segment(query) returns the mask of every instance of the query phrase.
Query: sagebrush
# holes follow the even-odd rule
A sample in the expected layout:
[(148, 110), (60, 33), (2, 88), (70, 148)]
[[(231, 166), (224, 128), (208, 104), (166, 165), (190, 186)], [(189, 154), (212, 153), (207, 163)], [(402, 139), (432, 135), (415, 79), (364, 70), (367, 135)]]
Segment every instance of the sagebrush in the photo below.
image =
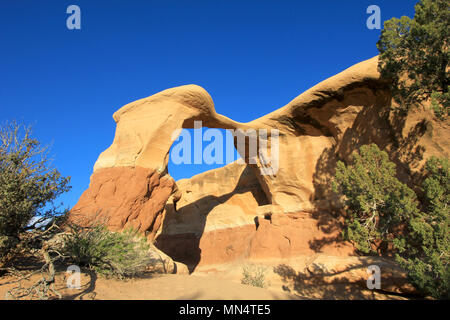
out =
[(245, 265), (243, 268), (241, 283), (247, 285), (249, 285), (262, 288), (267, 288), (268, 284), (265, 278), (265, 274), (267, 270), (264, 266), (256, 265)]
[(64, 236), (64, 252), (76, 265), (87, 267), (94, 270), (100, 274), (119, 278), (132, 277), (142, 273), (151, 262), (152, 264), (152, 258), (149, 252), (150, 247), (145, 237), (140, 236), (136, 231), (129, 229), (122, 232), (115, 232), (109, 231), (104, 225), (96, 225), (89, 227), (83, 227), (76, 225), (70, 225), (71, 231)]

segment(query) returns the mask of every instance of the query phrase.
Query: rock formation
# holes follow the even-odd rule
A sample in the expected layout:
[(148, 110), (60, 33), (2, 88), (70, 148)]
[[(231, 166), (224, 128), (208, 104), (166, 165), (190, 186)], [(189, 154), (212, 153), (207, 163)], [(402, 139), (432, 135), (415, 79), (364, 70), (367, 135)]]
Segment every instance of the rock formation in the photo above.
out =
[[(83, 223), (104, 222), (115, 231), (129, 226), (139, 229), (160, 249), (174, 259), (189, 265), (191, 271), (198, 266), (222, 263), (243, 259), (286, 259), (320, 253), (336, 256), (353, 255), (353, 247), (339, 239), (341, 228), (338, 203), (329, 188), (337, 159), (347, 160), (351, 153), (363, 144), (375, 143), (388, 152), (392, 161), (397, 162), (400, 179), (409, 184), (420, 177), (418, 173), (426, 158), (432, 155), (449, 157), (448, 122), (440, 123), (433, 121), (432, 113), (424, 108), (401, 118), (389, 107), (393, 104), (387, 84), (377, 71), (378, 57), (357, 64), (311, 88), (280, 109), (248, 123), (239, 123), (216, 113), (211, 96), (201, 87), (190, 85), (169, 89), (126, 105), (113, 114), (117, 130), (112, 145), (101, 154), (95, 164), (90, 185), (71, 212), (71, 219)], [(279, 130), (279, 170), (274, 174), (261, 174), (268, 164), (258, 160), (251, 164), (245, 150), (238, 150), (247, 163), (234, 163), (175, 183), (168, 173), (169, 151), (181, 128), (192, 128), (196, 120), (201, 120), (204, 127), (238, 130)], [(271, 149), (271, 140), (267, 138), (266, 142)]]
[(339, 240), (340, 222), (329, 213), (299, 212), (285, 213), (273, 212), (273, 208), (259, 184), (254, 171), (248, 166), (239, 165), (235, 162), (221, 168), (208, 171), (188, 179), (177, 181), (178, 187), (183, 193), (177, 205), (177, 212), (169, 200), (164, 213), (163, 224), (156, 237), (156, 246), (176, 260), (184, 262), (193, 268), (198, 265), (224, 263), (238, 259), (283, 258), (306, 254), (313, 254), (318, 251), (338, 255), (347, 255), (353, 252), (352, 246)]
[(161, 217), (167, 200), (174, 190), (175, 182), (170, 176), (164, 175), (152, 169), (140, 167), (112, 167), (95, 170), (91, 178), (90, 186), (82, 195), (78, 202), (71, 211), (71, 219), (84, 225), (95, 223), (107, 224), (111, 230), (118, 231), (130, 227), (145, 232), (148, 237), (152, 238), (161, 225)]

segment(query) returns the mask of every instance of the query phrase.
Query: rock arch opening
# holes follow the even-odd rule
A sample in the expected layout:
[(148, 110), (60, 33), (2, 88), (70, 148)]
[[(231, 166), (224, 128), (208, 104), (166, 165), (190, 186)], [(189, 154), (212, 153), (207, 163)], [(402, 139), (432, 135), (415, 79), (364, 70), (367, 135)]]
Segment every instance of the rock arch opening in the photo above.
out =
[(233, 135), (229, 130), (204, 127), (198, 128), (182, 129), (178, 137), (173, 143), (169, 150), (168, 169), (168, 173), (176, 180), (187, 179), (210, 170), (217, 169), (236, 161), (241, 158), (234, 145)]
[[(259, 172), (242, 160), (235, 147), (235, 136), (229, 130), (204, 127), (180, 130), (170, 149), (168, 164), (168, 172), (177, 182), (177, 191), (167, 202), (164, 212), (163, 223), (155, 239), (156, 246), (175, 260), (185, 263), (191, 271), (202, 261), (211, 257), (202, 257), (202, 249), (206, 244), (200, 242), (211, 237), (215, 238), (224, 236), (229, 237), (229, 230), (250, 234), (259, 226), (257, 215), (262, 219), (266, 219), (270, 201), (261, 186), (261, 180), (255, 175)], [(231, 246), (225, 255), (240, 255), (240, 251), (234, 252)]]

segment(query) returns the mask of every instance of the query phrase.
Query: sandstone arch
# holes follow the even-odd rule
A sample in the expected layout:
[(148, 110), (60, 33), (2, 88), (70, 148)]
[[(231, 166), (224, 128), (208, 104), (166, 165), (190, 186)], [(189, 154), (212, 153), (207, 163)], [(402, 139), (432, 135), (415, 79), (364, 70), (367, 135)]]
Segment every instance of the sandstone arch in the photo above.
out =
[[(425, 159), (431, 155), (448, 156), (448, 123), (436, 124), (427, 110), (415, 113), (400, 121), (390, 111), (391, 98), (388, 86), (377, 71), (378, 57), (357, 64), (309, 89), (284, 106), (265, 116), (247, 123), (240, 123), (216, 113), (211, 96), (201, 87), (190, 85), (165, 90), (150, 97), (138, 100), (119, 109), (113, 116), (117, 126), (114, 141), (99, 157), (95, 165), (90, 185), (71, 212), (71, 218), (88, 223), (100, 218), (108, 221), (109, 228), (116, 229), (133, 226), (145, 233), (170, 255), (180, 257), (179, 250), (185, 255), (184, 260), (193, 258), (193, 266), (242, 258), (268, 256), (281, 257), (318, 252), (328, 252), (341, 255), (351, 254), (351, 247), (338, 241), (339, 223), (329, 214), (336, 206), (335, 197), (328, 191), (336, 159), (346, 159), (359, 145), (374, 142), (385, 148), (403, 171), (410, 173), (418, 170)], [(279, 171), (274, 175), (260, 175), (261, 162), (251, 165), (234, 163), (175, 183), (167, 172), (168, 154), (174, 139), (171, 133), (180, 128), (192, 128), (194, 120), (201, 120), (206, 127), (227, 129), (279, 129)], [(177, 215), (167, 200), (177, 190)], [(423, 121), (433, 124), (424, 126)]]

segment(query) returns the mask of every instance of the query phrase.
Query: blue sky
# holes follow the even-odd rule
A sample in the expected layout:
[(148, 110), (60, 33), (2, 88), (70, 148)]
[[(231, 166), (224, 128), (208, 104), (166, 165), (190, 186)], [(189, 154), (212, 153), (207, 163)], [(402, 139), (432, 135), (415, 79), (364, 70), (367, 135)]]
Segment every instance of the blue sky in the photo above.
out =
[[(74, 205), (83, 191), (87, 188), (94, 163), (100, 153), (112, 143), (116, 126), (111, 115), (123, 105), (171, 87), (187, 84), (196, 84), (205, 88), (213, 98), (217, 111), (237, 121), (246, 122), (266, 114), (284, 105), (308, 88), (358, 62), (378, 55), (376, 44), (380, 31), (366, 28), (367, 7), (374, 4), (381, 7), (381, 21), (404, 15), (413, 16), (415, 0), (344, 0), (289, 1), (207, 0), (203, 1), (73, 0), (69, 1), (57, 0), (0, 0), (0, 121), (15, 119), (33, 125), (35, 136), (45, 144), (51, 143), (55, 166), (66, 176), (71, 176), (73, 189), (60, 199), (69, 207)], [(178, 180), (217, 166), (195, 165), (175, 166), (170, 164), (168, 172)], [(81, 30), (67, 30), (66, 25), (66, 7), (76, 3), (81, 9)]]

